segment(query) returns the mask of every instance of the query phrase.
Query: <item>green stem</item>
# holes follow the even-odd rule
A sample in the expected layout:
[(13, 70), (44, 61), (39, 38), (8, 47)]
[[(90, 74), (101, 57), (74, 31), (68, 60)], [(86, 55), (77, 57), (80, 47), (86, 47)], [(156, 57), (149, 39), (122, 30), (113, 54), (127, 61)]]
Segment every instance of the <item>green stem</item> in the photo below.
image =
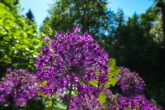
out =
[(72, 95), (71, 96), (72, 90), (72, 81), (70, 84), (68, 97), (67, 110), (69, 110), (70, 103)]

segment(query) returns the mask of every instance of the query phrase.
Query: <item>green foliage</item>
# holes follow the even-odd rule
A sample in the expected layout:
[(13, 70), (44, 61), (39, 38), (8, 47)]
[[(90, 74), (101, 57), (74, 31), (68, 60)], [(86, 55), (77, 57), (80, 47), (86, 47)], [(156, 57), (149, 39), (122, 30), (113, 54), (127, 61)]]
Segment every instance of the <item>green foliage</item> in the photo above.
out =
[(98, 97), (99, 102), (102, 104), (104, 104), (106, 101), (107, 96), (103, 93), (100, 93)]
[(89, 84), (95, 87), (99, 86), (98, 85), (98, 81), (96, 80), (91, 80), (93, 81), (89, 81)]
[(46, 17), (48, 18), (45, 18), (45, 21), (44, 19), (43, 24), (41, 28), (40, 29), (41, 33), (42, 31), (43, 36), (47, 36), (45, 35), (49, 36), (53, 35), (53, 29), (49, 26), (51, 25), (50, 18)]
[(108, 80), (106, 84), (106, 87), (109, 88), (111, 86), (115, 86), (119, 79), (117, 75), (119, 74), (120, 70), (120, 68), (116, 66), (116, 60), (112, 58), (111, 58), (109, 62), (109, 66), (110, 68), (108, 76)]
[(151, 69), (153, 73), (153, 68), (156, 67), (157, 64), (151, 62), (157, 62), (158, 48), (159, 48), (157, 44), (153, 39), (153, 37), (151, 37), (150, 31), (153, 25), (157, 18), (158, 11), (159, 10), (150, 8), (151, 9), (148, 9), (146, 13), (142, 15), (139, 15), (139, 16), (135, 14), (133, 17), (129, 18), (127, 22), (120, 25), (118, 27), (115, 35), (111, 42), (112, 46), (110, 52), (111, 50), (111, 55), (116, 59), (118, 64), (121, 66), (123, 66), (123, 65), (132, 69), (140, 72), (141, 73), (145, 72)]
[(150, 30), (150, 34), (153, 39), (153, 41), (160, 45), (162, 45), (162, 44), (164, 40), (163, 36), (164, 38), (163, 33), (163, 29), (162, 25), (161, 16), (160, 17), (159, 15), (158, 20), (155, 24), (153, 24)]
[[(82, 32), (88, 32), (94, 37), (98, 39), (100, 39), (97, 37), (104, 37), (106, 30), (108, 33), (111, 29), (109, 23), (109, 21), (113, 21), (111, 20), (112, 16), (110, 15), (114, 15), (113, 12), (106, 10), (107, 0), (65, 0), (57, 0), (52, 6), (49, 12), (51, 16), (50, 17), (45, 19), (43, 26), (41, 27), (41, 31), (45, 33), (45, 34), (52, 35), (53, 33), (57, 31), (66, 31), (69, 29), (73, 29), (73, 27), (78, 26), (81, 28)], [(54, 30), (54, 32), (53, 32), (52, 30)]]
[(17, 13), (17, 8), (16, 8), (19, 4), (20, 0), (0, 0), (0, 3), (4, 4), (4, 5), (10, 9), (12, 10), (10, 11)]
[(33, 69), (33, 65), (36, 55), (37, 57), (39, 46), (40, 48), (41, 42), (36, 30), (36, 26), (34, 23), (30, 25), (28, 25), (26, 20), (25, 18), (18, 15), (17, 12), (12, 12), (11, 9), (2, 3), (0, 3), (0, 72), (4, 72), (5, 69), (9, 67), (20, 68), (27, 68), (32, 70)]

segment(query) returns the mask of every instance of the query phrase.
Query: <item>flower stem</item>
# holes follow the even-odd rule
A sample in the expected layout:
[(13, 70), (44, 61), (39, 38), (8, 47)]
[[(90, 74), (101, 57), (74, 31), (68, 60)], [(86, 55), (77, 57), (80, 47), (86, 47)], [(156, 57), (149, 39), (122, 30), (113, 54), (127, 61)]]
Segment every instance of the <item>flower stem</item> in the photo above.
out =
[(70, 103), (72, 95), (71, 92), (72, 94), (72, 81), (70, 84), (68, 97), (67, 110), (69, 110)]

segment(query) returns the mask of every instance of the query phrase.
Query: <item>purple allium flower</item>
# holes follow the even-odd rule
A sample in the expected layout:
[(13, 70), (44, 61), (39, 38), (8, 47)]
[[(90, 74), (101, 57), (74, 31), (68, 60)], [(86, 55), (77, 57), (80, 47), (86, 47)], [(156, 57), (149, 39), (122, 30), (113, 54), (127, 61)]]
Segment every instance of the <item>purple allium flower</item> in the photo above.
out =
[(48, 37), (44, 37), (44, 41), (47, 42), (48, 42), (52, 39), (51, 38), (47, 36)]
[(132, 72), (128, 69), (126, 68), (122, 68), (120, 73), (119, 74), (119, 80), (118, 85), (119, 85), (121, 89), (123, 94), (127, 96), (139, 95), (143, 93), (145, 86), (145, 84), (143, 80), (139, 75), (138, 73)]
[(79, 89), (80, 92), (79, 92), (77, 96), (73, 96), (73, 97), (70, 104), (69, 109), (70, 110), (104, 110), (104, 106), (98, 101), (97, 96), (99, 94), (95, 94), (98, 89), (97, 87), (87, 86), (82, 85)]
[(141, 95), (137, 95), (135, 96), (127, 97), (123, 96), (119, 96), (118, 99), (118, 107), (119, 105), (121, 109), (124, 110), (130, 110), (128, 109), (135, 110), (161, 110), (161, 108), (155, 105), (150, 101), (145, 98), (145, 97)]
[(35, 76), (29, 72), (25, 70), (21, 69), (17, 69), (13, 70), (12, 69), (8, 69), (5, 77), (2, 81), (1, 79), (0, 86), (0, 102), (2, 103), (6, 103), (10, 104), (10, 103), (14, 104), (18, 106), (23, 105), (25, 105), (28, 100), (34, 98), (36, 95), (35, 78)]
[(70, 84), (72, 83), (74, 89), (75, 88), (76, 88), (83, 83), (88, 84), (88, 82), (92, 80), (97, 80), (99, 83), (99, 87), (104, 86), (104, 84), (107, 80), (108, 66), (107, 67), (108, 61), (108, 54), (96, 43), (94, 41), (92, 37), (86, 33), (82, 35), (79, 34), (79, 29), (76, 28), (72, 33), (69, 32), (64, 34), (60, 33), (56, 33), (56, 40), (52, 41), (51, 41), (50, 45), (44, 46), (42, 49), (42, 51), (38, 57), (38, 58), (35, 65), (37, 70), (37, 78), (39, 82), (40, 90), (43, 94), (48, 94), (50, 95), (56, 93), (59, 88), (62, 92), (62, 90), (64, 91), (68, 89)]

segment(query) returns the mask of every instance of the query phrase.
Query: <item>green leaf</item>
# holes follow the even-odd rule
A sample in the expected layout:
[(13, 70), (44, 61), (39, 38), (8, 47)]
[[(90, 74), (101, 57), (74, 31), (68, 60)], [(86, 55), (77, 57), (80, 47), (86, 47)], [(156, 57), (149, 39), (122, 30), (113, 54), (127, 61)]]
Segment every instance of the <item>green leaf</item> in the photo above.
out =
[(109, 88), (111, 86), (115, 86), (119, 79), (117, 75), (119, 74), (120, 70), (120, 68), (116, 66), (116, 60), (112, 58), (109, 60), (110, 71), (109, 69), (108, 77), (108, 81), (106, 83), (106, 87)]
[(106, 101), (107, 96), (103, 93), (100, 93), (98, 97), (99, 102), (102, 104), (104, 104)]
[(116, 67), (116, 60), (113, 58), (111, 58), (109, 62), (110, 67)]
[(89, 84), (96, 87), (98, 86), (98, 81), (96, 80), (91, 80), (93, 81), (89, 81)]

